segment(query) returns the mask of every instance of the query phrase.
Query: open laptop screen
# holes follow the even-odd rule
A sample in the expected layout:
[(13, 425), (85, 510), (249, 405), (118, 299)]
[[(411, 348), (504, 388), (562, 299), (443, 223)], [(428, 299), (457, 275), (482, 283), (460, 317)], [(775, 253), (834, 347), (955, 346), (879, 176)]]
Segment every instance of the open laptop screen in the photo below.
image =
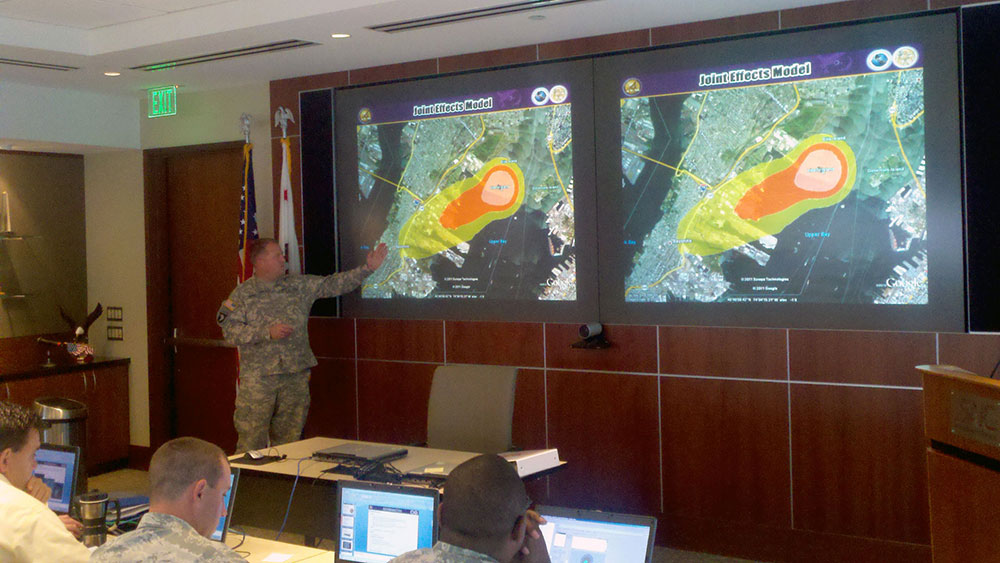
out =
[(412, 550), (432, 546), (436, 538), (435, 514), (438, 501), (438, 490), (422, 488), (354, 481), (340, 481), (338, 489), (338, 505), (340, 513), (340, 529), (338, 545), (338, 560), (362, 563), (384, 563), (397, 556)]
[(538, 506), (536, 510), (548, 521), (541, 528), (552, 563), (630, 563), (651, 561), (653, 542), (655, 535), (656, 519), (652, 517), (620, 514), (555, 507)]
[(42, 444), (36, 454), (37, 466), (32, 474), (40, 478), (52, 491), (48, 504), (49, 508), (58, 513), (68, 513), (72, 499), (75, 494), (80, 466), (80, 448), (75, 446), (67, 446), (51, 444)]
[(239, 475), (240, 468), (231, 468), (231, 477), (229, 490), (224, 494), (223, 503), (226, 508), (226, 514), (220, 518), (216, 528), (211, 535), (211, 539), (224, 542), (225, 540), (232, 514)]

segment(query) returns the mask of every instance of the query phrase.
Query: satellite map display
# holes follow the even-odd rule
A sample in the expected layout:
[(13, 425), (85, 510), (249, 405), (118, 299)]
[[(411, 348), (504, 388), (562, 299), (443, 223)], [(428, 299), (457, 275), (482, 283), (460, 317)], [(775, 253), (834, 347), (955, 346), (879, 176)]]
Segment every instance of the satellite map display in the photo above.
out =
[(576, 282), (571, 103), (569, 88), (559, 84), (545, 84), (538, 87), (403, 104), (368, 105), (359, 109), (357, 130), (358, 172), (357, 208), (364, 233), (377, 233), (376, 243), (384, 243), (391, 249), (385, 262), (362, 286), (362, 298), (447, 298), (575, 301)]
[(725, 67), (629, 77), (621, 80), (621, 156), (625, 247), (629, 257), (624, 289), (626, 302), (924, 304), (928, 303), (927, 221), (924, 146), (924, 88), (919, 45), (910, 44)]

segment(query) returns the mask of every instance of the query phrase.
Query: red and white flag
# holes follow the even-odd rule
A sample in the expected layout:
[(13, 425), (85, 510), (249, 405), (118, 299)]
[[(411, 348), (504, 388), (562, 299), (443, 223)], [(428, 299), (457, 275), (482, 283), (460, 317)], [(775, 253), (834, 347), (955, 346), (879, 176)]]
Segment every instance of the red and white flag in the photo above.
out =
[(281, 173), (280, 188), (279, 227), (278, 242), (284, 253), (287, 261), (287, 272), (293, 274), (300, 274), (302, 270), (295, 225), (295, 212), (290, 177), (290, 159), (291, 155), (289, 138), (281, 138), (283, 155)]

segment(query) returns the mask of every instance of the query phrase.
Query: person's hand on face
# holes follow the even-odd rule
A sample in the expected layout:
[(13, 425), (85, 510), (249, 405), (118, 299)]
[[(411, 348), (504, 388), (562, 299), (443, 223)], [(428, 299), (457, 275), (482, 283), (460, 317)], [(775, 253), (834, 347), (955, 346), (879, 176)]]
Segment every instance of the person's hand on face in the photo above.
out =
[(51, 498), (51, 488), (46, 485), (42, 480), (42, 479), (36, 476), (32, 476), (27, 482), (25, 490), (28, 494), (35, 498), (44, 504)]

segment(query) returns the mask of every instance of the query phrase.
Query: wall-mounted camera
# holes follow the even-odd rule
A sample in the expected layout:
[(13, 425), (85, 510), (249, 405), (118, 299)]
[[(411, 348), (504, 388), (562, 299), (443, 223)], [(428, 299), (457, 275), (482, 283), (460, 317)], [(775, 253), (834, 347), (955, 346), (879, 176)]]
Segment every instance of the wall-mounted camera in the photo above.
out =
[(592, 349), (601, 349), (610, 347), (611, 343), (606, 338), (603, 332), (602, 324), (596, 323), (588, 323), (580, 326), (579, 331), (579, 335), (583, 339), (571, 345), (575, 348)]

